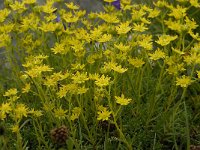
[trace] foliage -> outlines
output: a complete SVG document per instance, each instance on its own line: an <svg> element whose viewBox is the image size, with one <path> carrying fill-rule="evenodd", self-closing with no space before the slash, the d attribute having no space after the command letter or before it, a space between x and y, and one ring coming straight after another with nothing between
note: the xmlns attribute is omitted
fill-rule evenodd
<svg viewBox="0 0 200 150"><path fill-rule="evenodd" d="M114 0L105 0L104 11L96 13L92 12L88 14L78 6L73 3L65 3L61 0L49 0L40 6L35 0L24 0L20 2L5 1L4 7L0 12L0 47L6 55L6 65L2 66L1 84L0 115L1 124L0 129L0 146L4 149L57 149L61 148L66 149L189 149L192 144L196 145L200 144L200 130L199 126L200 104L200 50L199 21L197 16L200 6L199 0L177 0L173 2L162 0L152 1L147 4L136 4L129 0L121 0L115 9Z"/></svg>

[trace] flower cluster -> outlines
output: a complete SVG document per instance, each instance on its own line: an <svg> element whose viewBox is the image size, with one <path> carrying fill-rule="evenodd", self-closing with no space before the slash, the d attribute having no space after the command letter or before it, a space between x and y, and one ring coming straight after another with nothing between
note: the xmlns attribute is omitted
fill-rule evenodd
<svg viewBox="0 0 200 150"><path fill-rule="evenodd" d="M198 98L200 75L200 36L198 19L194 17L200 7L200 3L196 0L177 0L173 5L164 0L158 0L152 3L152 6L134 3L130 0L103 0L106 4L101 12L92 12L88 13L79 6L72 2L65 4L63 0L48 0L41 4L34 0L23 0L21 1L5 1L5 8L0 10L0 48L6 51L6 59L5 70L9 75L5 77L6 81L2 87L0 105L0 120L16 135L15 145L22 145L16 149L24 149L27 139L20 137L28 134L25 129L30 127L33 136L37 136L34 141L39 149L55 149L47 138L46 131L54 126L65 124L69 125L70 135L68 135L68 128L62 126L52 131L51 136L55 144L60 141L63 145L69 138L67 149L73 148L73 144L77 149L84 148L83 144L89 143L96 147L96 139L101 138L101 133L94 133L100 131L97 124L102 121L112 124L117 130L120 140L131 150L129 141L134 141L129 133L123 134L123 132L133 131L130 127L122 124L127 122L122 118L129 118L136 127L143 122L140 117L144 114L143 108L150 111L147 117L142 116L147 120L145 126L152 122L152 128L158 111L175 109L170 105L180 99L179 106L183 99L190 101L194 96L190 93L195 93ZM132 116L138 117L139 124L135 125ZM106 134L105 140L109 138L110 134ZM124 147L120 142L118 149ZM189 13L195 9L194 15ZM156 110L156 106L163 107ZM127 141L125 135L129 136ZM172 116L164 114L163 116Z"/></svg>

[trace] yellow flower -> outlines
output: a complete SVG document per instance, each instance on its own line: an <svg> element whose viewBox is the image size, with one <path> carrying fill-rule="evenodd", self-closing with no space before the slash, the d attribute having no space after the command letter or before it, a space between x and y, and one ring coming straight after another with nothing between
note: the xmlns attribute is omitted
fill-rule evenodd
<svg viewBox="0 0 200 150"><path fill-rule="evenodd" d="M15 118L20 120L21 119L23 118L21 117L27 117L28 112L28 108L23 104L17 104L16 108L14 110L15 115L14 118L15 120Z"/></svg>
<svg viewBox="0 0 200 150"><path fill-rule="evenodd" d="M192 31L187 32L189 33L192 38L198 41L200 41L200 38L199 33L196 33L196 34Z"/></svg>
<svg viewBox="0 0 200 150"><path fill-rule="evenodd" d="M95 84L100 87L108 86L109 85L110 77L108 77L106 76L105 78L104 73L101 77L96 79Z"/></svg>
<svg viewBox="0 0 200 150"><path fill-rule="evenodd" d="M165 58L165 53L159 49L158 49L152 54L148 54L150 55L150 59L155 60L162 59L160 58Z"/></svg>
<svg viewBox="0 0 200 150"><path fill-rule="evenodd" d="M72 67L70 68L73 70L79 71L84 70L85 66L85 64L75 63L76 64L71 64Z"/></svg>
<svg viewBox="0 0 200 150"><path fill-rule="evenodd" d="M171 18L168 20L164 20L164 22L167 26L168 28L176 32L181 33L183 29L182 26L183 26L180 21L174 21L173 19L173 22Z"/></svg>
<svg viewBox="0 0 200 150"><path fill-rule="evenodd" d="M149 12L148 18L153 18L157 17L160 13L160 9L159 11L157 8L154 9Z"/></svg>
<svg viewBox="0 0 200 150"><path fill-rule="evenodd" d="M64 4L68 7L67 8L74 10L78 10L79 8L80 7L76 5L72 2L68 3L66 3Z"/></svg>
<svg viewBox="0 0 200 150"><path fill-rule="evenodd" d="M46 79L44 81L44 85L46 85L48 87L53 86L57 86L58 81L63 80L69 77L70 74L67 72L64 74L63 74L60 72L56 73L52 73L54 74L50 76L46 76Z"/></svg>
<svg viewBox="0 0 200 150"><path fill-rule="evenodd" d="M5 113L6 114L7 112L7 115L10 111L11 113L12 107L11 109L10 103L3 103L0 108L1 113Z"/></svg>
<svg viewBox="0 0 200 150"><path fill-rule="evenodd" d="M111 3L117 0L102 0L105 2Z"/></svg>
<svg viewBox="0 0 200 150"><path fill-rule="evenodd" d="M197 75L200 80L200 71L197 71Z"/></svg>
<svg viewBox="0 0 200 150"><path fill-rule="evenodd" d="M169 44L169 43L174 40L179 36L175 35L177 36L164 35L161 35L157 41L155 42L157 43L161 45L161 46L165 46Z"/></svg>
<svg viewBox="0 0 200 150"><path fill-rule="evenodd" d="M1 33L0 36L0 48L4 47L11 43L11 39L10 35L5 33Z"/></svg>
<svg viewBox="0 0 200 150"><path fill-rule="evenodd" d="M4 22L6 18L10 13L11 11L5 8L5 9L0 10L0 22Z"/></svg>
<svg viewBox="0 0 200 150"><path fill-rule="evenodd" d="M53 32L58 28L59 24L58 23L48 22L50 23L45 23L43 22L40 28L39 26L39 30L40 29L44 32Z"/></svg>
<svg viewBox="0 0 200 150"><path fill-rule="evenodd" d="M26 83L24 88L22 88L22 93L28 93L29 92L31 87L30 84L31 83Z"/></svg>
<svg viewBox="0 0 200 150"><path fill-rule="evenodd" d="M120 42L119 44L114 44L114 48L115 47L121 51L126 53L127 52L131 50L131 49L130 45L122 45L124 44Z"/></svg>
<svg viewBox="0 0 200 150"><path fill-rule="evenodd" d="M54 54L60 53L61 54L66 54L67 53L69 49L68 50L65 46L65 44L61 43L55 43L54 47L50 49L54 52Z"/></svg>
<svg viewBox="0 0 200 150"><path fill-rule="evenodd" d="M50 101L46 102L43 104L43 110L47 112L51 112L55 107L55 104L52 102L48 102Z"/></svg>
<svg viewBox="0 0 200 150"><path fill-rule="evenodd" d="M72 116L71 114L70 118L73 122L74 120L79 118L81 112L81 108L77 107L74 107L72 111Z"/></svg>
<svg viewBox="0 0 200 150"><path fill-rule="evenodd" d="M17 89L15 88L11 88L13 89L9 89L8 92L7 90L3 96L9 97L13 96L17 94Z"/></svg>
<svg viewBox="0 0 200 150"><path fill-rule="evenodd" d="M91 32L90 37L92 40L96 40L101 37L103 33L102 30L103 29L98 28L94 28L94 29L89 32Z"/></svg>
<svg viewBox="0 0 200 150"><path fill-rule="evenodd" d="M186 70L184 67L184 66L183 62L182 64L176 64L170 65L168 69L166 69L168 73L172 75L176 75L180 72L182 72ZM167 60L166 61L167 63Z"/></svg>
<svg viewBox="0 0 200 150"><path fill-rule="evenodd" d="M44 65L38 65L40 66L36 66L31 69L30 69L24 72L27 74L31 77L34 78L40 76L42 72L50 72L54 69L49 67L50 66Z"/></svg>
<svg viewBox="0 0 200 150"><path fill-rule="evenodd" d="M26 4L32 4L36 3L36 0L23 0L23 3Z"/></svg>
<svg viewBox="0 0 200 150"><path fill-rule="evenodd" d="M13 102L20 98L19 96L15 95L13 96L11 96L8 100L12 102Z"/></svg>
<svg viewBox="0 0 200 150"><path fill-rule="evenodd" d="M116 28L118 34L124 34L128 33L131 29L132 28L128 25L130 24L127 20L127 22L122 23L118 26Z"/></svg>
<svg viewBox="0 0 200 150"><path fill-rule="evenodd" d="M112 112L108 111L104 106L104 108L97 112L98 116L97 120L102 120L103 121L108 120Z"/></svg>
<svg viewBox="0 0 200 150"><path fill-rule="evenodd" d="M144 48L146 50L152 50L153 48L152 35L146 35L142 37L141 40L137 41L139 45L140 46Z"/></svg>
<svg viewBox="0 0 200 150"><path fill-rule="evenodd" d="M82 87L78 87L76 91L77 94L82 94L86 93L89 89L89 88Z"/></svg>
<svg viewBox="0 0 200 150"><path fill-rule="evenodd" d="M89 74L89 79L91 80L95 80L99 78L101 76L99 74L95 73L93 74Z"/></svg>
<svg viewBox="0 0 200 150"><path fill-rule="evenodd" d="M66 13L62 16L64 20L68 23L74 23L78 21L79 20L79 16L74 15L70 12L68 13Z"/></svg>
<svg viewBox="0 0 200 150"><path fill-rule="evenodd" d="M174 16L173 17L178 20L179 19L180 19L186 16L186 14L187 8L184 8L178 5L177 8L173 7L171 9L171 13L167 14L170 16Z"/></svg>
<svg viewBox="0 0 200 150"><path fill-rule="evenodd" d="M144 23L139 24L135 23L133 25L133 29L134 31L143 32L147 30L149 28L146 28Z"/></svg>
<svg viewBox="0 0 200 150"><path fill-rule="evenodd" d="M60 98L65 97L67 93L69 93L73 94L77 92L78 85L76 84L66 84L68 85L63 85L59 90L59 92L57 92L57 96Z"/></svg>
<svg viewBox="0 0 200 150"><path fill-rule="evenodd" d="M119 22L119 18L118 20L117 16L110 14L101 13L97 16L100 18L104 20L105 22L110 23L118 23Z"/></svg>
<svg viewBox="0 0 200 150"><path fill-rule="evenodd" d="M184 25L186 29L184 30L190 31L195 29L200 25L197 25L196 21L194 19L190 19L187 17L185 17L184 22L185 20L185 25Z"/></svg>
<svg viewBox="0 0 200 150"><path fill-rule="evenodd" d="M112 69L117 72L122 74L123 73L127 71L129 69L125 68L122 68L120 64L119 66L113 66Z"/></svg>
<svg viewBox="0 0 200 150"><path fill-rule="evenodd" d="M65 114L69 111L65 110L63 110L60 106L58 109L54 109L54 114L56 118L60 119L64 119L68 116Z"/></svg>
<svg viewBox="0 0 200 150"><path fill-rule="evenodd" d="M86 14L86 10L80 10L76 12L76 16L79 18L84 16Z"/></svg>
<svg viewBox="0 0 200 150"><path fill-rule="evenodd" d="M130 64L137 68L144 66L142 65L146 63L141 59L137 58L129 58L128 61Z"/></svg>
<svg viewBox="0 0 200 150"><path fill-rule="evenodd" d="M52 13L44 17L47 22L52 21L53 21L57 18L56 14Z"/></svg>
<svg viewBox="0 0 200 150"><path fill-rule="evenodd" d="M132 20L135 21L140 21L141 19L146 13L145 11L141 9L137 10L136 9L132 9L132 14L131 12L132 17Z"/></svg>
<svg viewBox="0 0 200 150"><path fill-rule="evenodd" d="M89 80L88 75L87 77L87 72L85 73L81 73L78 71L77 70L76 75L75 73L72 77L74 83L78 83L79 84L86 82L85 81Z"/></svg>
<svg viewBox="0 0 200 150"><path fill-rule="evenodd" d="M183 75L183 76L179 78L178 76L176 79L176 84L177 86L181 86L181 87L185 88L193 82L189 76L187 76Z"/></svg>
<svg viewBox="0 0 200 150"><path fill-rule="evenodd" d="M16 3L10 4L10 8L11 6L12 10L17 11L19 11L19 13L23 13L22 12L27 9L26 8L24 4L25 3L23 3L17 1L14 2Z"/></svg>
<svg viewBox="0 0 200 150"><path fill-rule="evenodd" d="M200 54L198 54L195 52L196 53L191 53L191 55L188 55L184 57L184 62L188 63L187 64L187 65L196 64L200 64Z"/></svg>
<svg viewBox="0 0 200 150"><path fill-rule="evenodd" d="M20 129L19 126L20 125L15 124L17 125L13 125L11 128L11 131L14 133L18 133Z"/></svg>
<svg viewBox="0 0 200 150"><path fill-rule="evenodd" d="M121 105L128 105L132 99L126 99L122 93L121 96L122 97L115 96L116 102L117 103Z"/></svg>
<svg viewBox="0 0 200 150"><path fill-rule="evenodd" d="M50 14L54 12L56 9L57 11L57 8L53 8L52 5L47 3L46 5L42 6L42 11L48 14Z"/></svg>
<svg viewBox="0 0 200 150"><path fill-rule="evenodd" d="M36 117L41 117L43 115L42 112L43 111L31 109L29 112L31 114L35 117L38 118Z"/></svg>
<svg viewBox="0 0 200 150"><path fill-rule="evenodd" d="M199 4L198 0L189 0L189 1L192 7L193 6L199 8L200 8L200 4Z"/></svg>
<svg viewBox="0 0 200 150"><path fill-rule="evenodd" d="M4 120L6 117L6 113L1 111L0 112L0 120Z"/></svg>
<svg viewBox="0 0 200 150"><path fill-rule="evenodd" d="M112 39L112 35L110 34L103 34L97 41L101 43L110 41Z"/></svg>

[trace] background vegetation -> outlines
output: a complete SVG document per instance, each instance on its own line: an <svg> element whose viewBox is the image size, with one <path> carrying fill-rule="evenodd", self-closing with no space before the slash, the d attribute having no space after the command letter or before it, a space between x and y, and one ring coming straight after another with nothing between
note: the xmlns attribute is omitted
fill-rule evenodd
<svg viewBox="0 0 200 150"><path fill-rule="evenodd" d="M5 150L40 149L144 149L198 149L200 144L200 65L200 42L199 29L200 3L196 0L175 0L141 1L121 0L120 10L111 0L99 1L87 1L99 7L94 7L83 1L70 2L59 0L50 0L37 3L33 0L24 0L20 2L5 1L0 12L0 45L1 51L0 72L0 147Z"/></svg>

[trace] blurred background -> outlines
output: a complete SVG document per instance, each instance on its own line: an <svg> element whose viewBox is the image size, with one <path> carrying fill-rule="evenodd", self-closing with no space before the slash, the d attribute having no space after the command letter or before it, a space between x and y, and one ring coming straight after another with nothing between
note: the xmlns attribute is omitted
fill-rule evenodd
<svg viewBox="0 0 200 150"><path fill-rule="evenodd" d="M80 6L82 7L80 8L87 10L87 12L94 11L99 11L103 9L103 0L64 0L64 2L73 2L79 5ZM0 8L3 8L3 5L5 1L15 1L13 0L0 0ZM46 0L36 0L39 2L37 3L42 3Z"/></svg>

